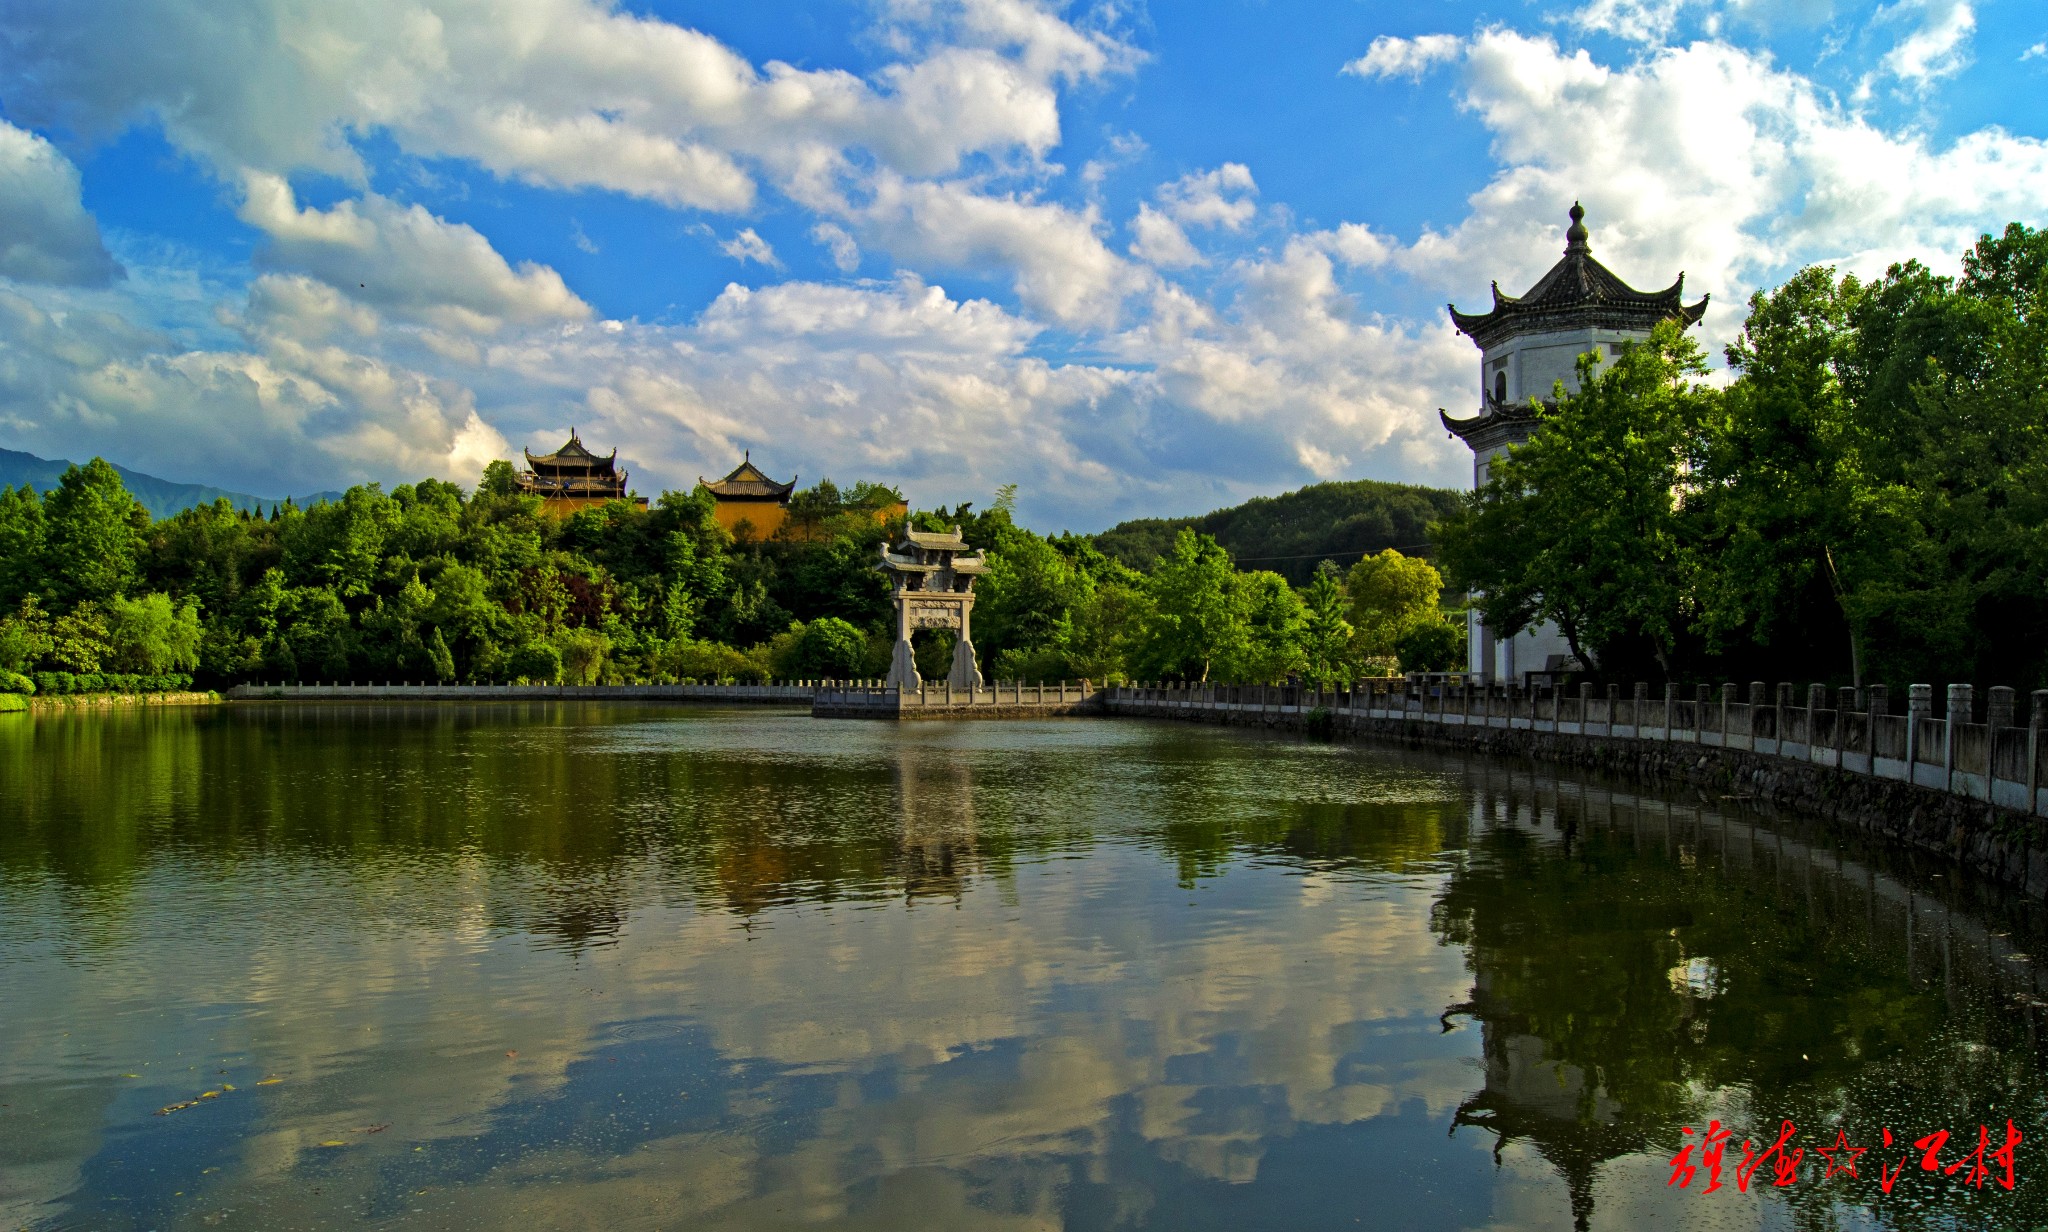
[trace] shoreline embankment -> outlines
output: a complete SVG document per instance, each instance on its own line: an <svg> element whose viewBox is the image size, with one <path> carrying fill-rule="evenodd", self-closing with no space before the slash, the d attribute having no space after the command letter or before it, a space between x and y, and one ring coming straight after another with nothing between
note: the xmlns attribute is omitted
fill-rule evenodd
<svg viewBox="0 0 2048 1232"><path fill-rule="evenodd" d="M1885 690L1810 691L1798 706L1791 685L1750 684L1745 701L1734 685L1681 700L1673 687L1654 700L1642 684L1627 698L1611 687L1603 698L1584 686L1578 696L1467 684L1391 681L1352 691L1323 691L1285 686L1160 685L1106 687L1103 702L1107 714L1273 728L1530 759L1713 789L1724 795L1815 815L1896 844L1945 856L1979 876L2039 900L2048 899L2048 792L2042 785L2043 720L2048 720L2048 691L2036 692L2027 724L2015 725L2012 690L1994 688L1984 723L1975 722L1970 686L1950 686L1947 717L1933 716L1931 686L1913 686L1906 715L1891 715Z"/></svg>

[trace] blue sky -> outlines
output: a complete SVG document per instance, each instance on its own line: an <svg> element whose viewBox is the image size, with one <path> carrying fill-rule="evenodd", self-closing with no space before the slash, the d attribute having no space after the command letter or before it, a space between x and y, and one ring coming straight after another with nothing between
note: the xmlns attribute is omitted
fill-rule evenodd
<svg viewBox="0 0 2048 1232"><path fill-rule="evenodd" d="M1169 4L980 0L618 4L589 0L111 0L90 6L23 0L0 47L0 446L77 458L97 452L152 473L272 494L435 474L470 482L486 459L554 445L569 426L623 455L644 491L723 473L746 448L775 473L898 482L920 504L978 499L1014 481L1031 524L1093 530L1128 515L1188 513L1325 478L1372 477L1459 484L1470 464L1434 416L1472 401L1476 352L1444 323L1444 302L1484 304L1490 279L1517 292L1555 260L1570 201L1586 201L1597 254L1633 283L1713 293L1703 339L1715 350L1739 328L1743 299L1810 261L1871 273L1911 256L1949 270L1976 233L2048 212L2048 11L2016 0L1595 0L1577 5L1190 0Z"/></svg>

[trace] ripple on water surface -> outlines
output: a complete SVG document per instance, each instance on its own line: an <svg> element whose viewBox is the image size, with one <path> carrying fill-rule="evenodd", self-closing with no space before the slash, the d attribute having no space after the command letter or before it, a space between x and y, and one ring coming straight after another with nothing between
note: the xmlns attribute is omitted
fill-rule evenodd
<svg viewBox="0 0 2048 1232"><path fill-rule="evenodd" d="M1144 722L823 723L790 713L508 703L495 706L268 705L0 722L0 1227L299 1227L784 1229L2031 1227L2042 1223L2039 924L2030 911L1791 820L1764 822L1714 803L1512 765ZM2002 1143L2007 1118L2022 1131L2014 1189L1921 1167L1914 1141L1947 1129L1942 1166ZM1671 1188L1671 1156L1715 1118L1736 1130L1721 1192ZM1768 1162L1741 1193L1733 1176L1745 1134L1765 1145L1789 1119L1807 1151L1788 1187ZM1867 1148L1857 1176L1826 1175L1837 1132ZM1889 1196L1876 1174L1911 1155Z"/></svg>

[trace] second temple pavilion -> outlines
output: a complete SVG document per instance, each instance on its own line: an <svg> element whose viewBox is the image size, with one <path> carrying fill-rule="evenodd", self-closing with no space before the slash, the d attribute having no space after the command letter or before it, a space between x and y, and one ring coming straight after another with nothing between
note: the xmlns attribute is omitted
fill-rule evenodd
<svg viewBox="0 0 2048 1232"><path fill-rule="evenodd" d="M584 446L573 427L568 442L550 454L538 455L523 450L528 469L517 477L519 492L543 497L543 510L565 516L582 508L598 506L623 499L643 508L649 504L646 498L631 496L627 485L629 474L617 468L617 450L602 458Z"/></svg>

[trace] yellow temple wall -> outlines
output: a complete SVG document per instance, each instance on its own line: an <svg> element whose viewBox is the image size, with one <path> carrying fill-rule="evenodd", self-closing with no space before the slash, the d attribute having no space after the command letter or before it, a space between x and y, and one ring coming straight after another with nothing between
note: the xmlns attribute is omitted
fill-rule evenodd
<svg viewBox="0 0 2048 1232"><path fill-rule="evenodd" d="M737 535L739 525L743 520L751 524L752 538L756 540L771 539L786 521L787 511L785 505L770 501L719 501L714 507L714 518L728 533Z"/></svg>
<svg viewBox="0 0 2048 1232"><path fill-rule="evenodd" d="M600 498L594 497L544 497L541 506L542 513L565 519L581 509L601 507L615 500L626 499L637 508L646 509L650 503L643 497L622 498L614 497Z"/></svg>
<svg viewBox="0 0 2048 1232"><path fill-rule="evenodd" d="M715 520L729 533L737 535L737 528L742 521L751 523L753 540L761 541L771 539L782 530L787 520L787 507L781 504L765 501L718 501L713 510ZM875 521L883 525L908 515L908 503L900 502L874 511Z"/></svg>

